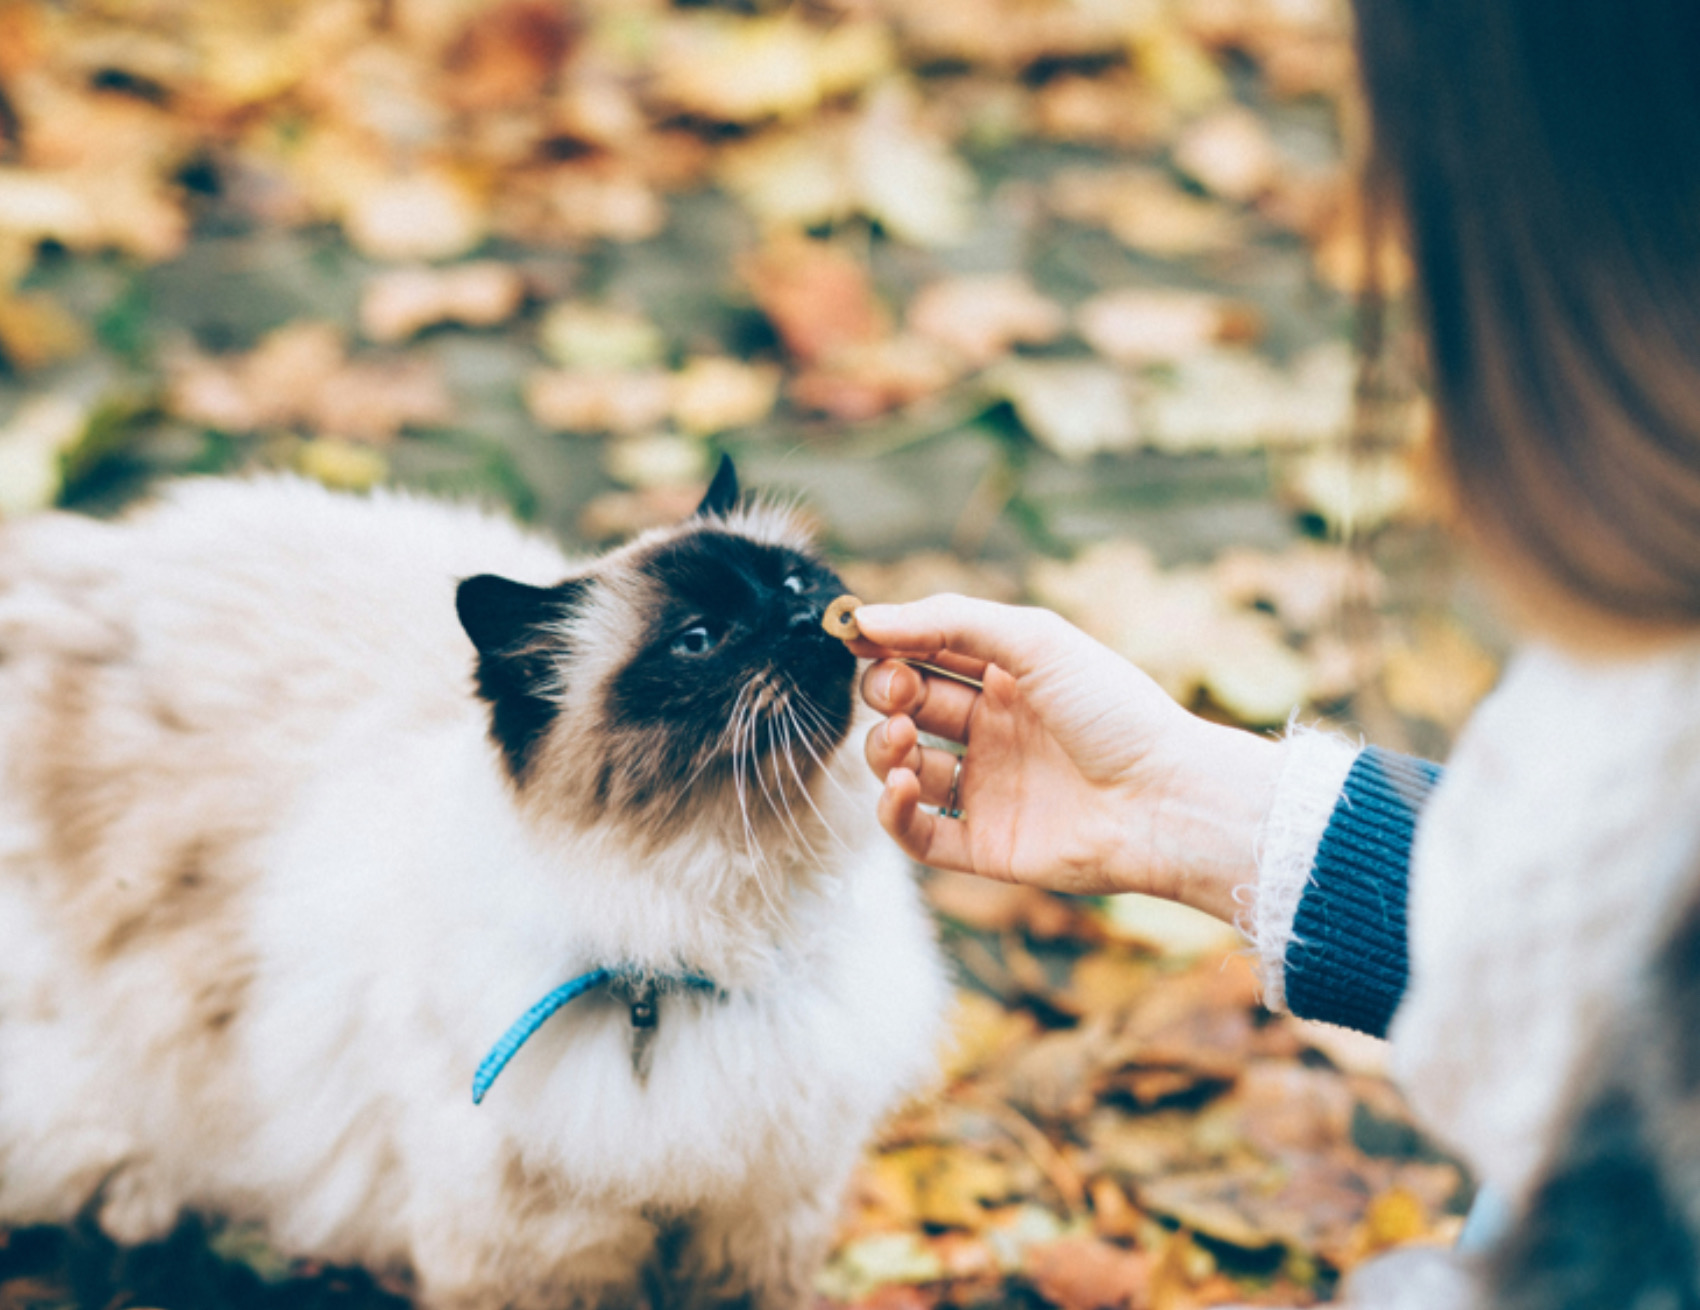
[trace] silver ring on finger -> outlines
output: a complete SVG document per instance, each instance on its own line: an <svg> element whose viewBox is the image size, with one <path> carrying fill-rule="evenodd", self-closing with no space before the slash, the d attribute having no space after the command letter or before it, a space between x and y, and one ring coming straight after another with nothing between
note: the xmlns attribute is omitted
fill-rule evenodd
<svg viewBox="0 0 1700 1310"><path fill-rule="evenodd" d="M940 810L941 817L957 820L962 819L962 812L959 806L959 797L960 783L965 757L956 756L946 803Z"/></svg>

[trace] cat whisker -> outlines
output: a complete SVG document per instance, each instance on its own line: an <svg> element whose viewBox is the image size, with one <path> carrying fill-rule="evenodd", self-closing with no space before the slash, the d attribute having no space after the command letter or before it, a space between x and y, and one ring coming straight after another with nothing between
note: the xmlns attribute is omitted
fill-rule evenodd
<svg viewBox="0 0 1700 1310"><path fill-rule="evenodd" d="M794 754L789 745L791 730L787 728L787 759L801 795L829 837L843 850L847 852L851 849L817 803L799 769ZM795 735L820 769L824 773L819 756L807 739L807 731L792 705L787 703L784 710L795 730Z"/></svg>

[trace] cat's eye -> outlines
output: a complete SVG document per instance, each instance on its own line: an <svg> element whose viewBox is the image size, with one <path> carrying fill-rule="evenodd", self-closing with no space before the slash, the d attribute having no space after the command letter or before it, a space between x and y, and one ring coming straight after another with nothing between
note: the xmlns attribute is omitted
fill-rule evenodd
<svg viewBox="0 0 1700 1310"><path fill-rule="evenodd" d="M698 624L684 630L675 637L671 647L672 653L683 655L699 655L706 654L718 644L716 636L707 625Z"/></svg>
<svg viewBox="0 0 1700 1310"><path fill-rule="evenodd" d="M785 577L782 584L785 590L798 595L802 594L805 589L805 585L799 574L792 574Z"/></svg>

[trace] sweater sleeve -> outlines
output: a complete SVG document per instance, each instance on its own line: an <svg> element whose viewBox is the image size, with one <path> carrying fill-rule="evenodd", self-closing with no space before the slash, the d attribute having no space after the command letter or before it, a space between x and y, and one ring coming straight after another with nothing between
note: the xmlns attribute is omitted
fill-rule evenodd
<svg viewBox="0 0 1700 1310"><path fill-rule="evenodd" d="M1384 1036L1406 987L1408 975L1406 906L1411 851L1418 814L1442 772L1435 764L1372 747L1355 757L1318 846L1308 881L1295 913L1284 963L1285 1002L1293 1014Z"/></svg>

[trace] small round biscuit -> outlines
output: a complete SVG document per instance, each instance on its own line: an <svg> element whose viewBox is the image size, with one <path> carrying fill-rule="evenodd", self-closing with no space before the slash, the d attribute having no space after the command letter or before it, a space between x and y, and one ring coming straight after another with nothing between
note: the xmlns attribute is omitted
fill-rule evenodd
<svg viewBox="0 0 1700 1310"><path fill-rule="evenodd" d="M846 594L835 599L828 607L822 619L822 627L831 635L845 641L855 640L861 636L855 617L855 612L862 603L856 596Z"/></svg>

